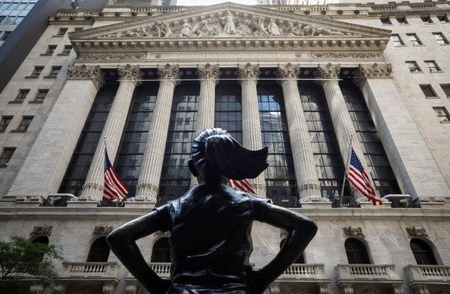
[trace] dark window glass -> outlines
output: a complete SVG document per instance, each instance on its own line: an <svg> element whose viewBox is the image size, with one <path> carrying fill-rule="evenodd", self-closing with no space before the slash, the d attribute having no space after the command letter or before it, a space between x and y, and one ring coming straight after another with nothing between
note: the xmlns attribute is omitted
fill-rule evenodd
<svg viewBox="0 0 450 294"><path fill-rule="evenodd" d="M72 45L65 45L63 51L62 50L61 54L66 55L70 54L70 53L72 49Z"/></svg>
<svg viewBox="0 0 450 294"><path fill-rule="evenodd" d="M395 194L400 193L400 190L381 142L376 129L366 105L363 97L359 89L352 83L348 80L345 80L340 83L341 89L353 122L357 135L359 141L363 150L365 159L367 163L372 170L372 177L376 190L378 196L383 196L387 194Z"/></svg>
<svg viewBox="0 0 450 294"><path fill-rule="evenodd" d="M433 22L430 16L422 16L421 18L424 23L433 23Z"/></svg>
<svg viewBox="0 0 450 294"><path fill-rule="evenodd" d="M23 115L22 120L19 125L15 131L18 132L26 132L29 126L30 125L33 118L33 116L24 116Z"/></svg>
<svg viewBox="0 0 450 294"><path fill-rule="evenodd" d="M18 103L22 103L24 101L30 90L31 89L20 89L16 97L13 102Z"/></svg>
<svg viewBox="0 0 450 294"><path fill-rule="evenodd" d="M32 243L46 245L50 244L49 243L49 238L46 236L40 236L32 240ZM44 255L42 254L37 256L36 257L36 261L42 261L44 257Z"/></svg>
<svg viewBox="0 0 450 294"><path fill-rule="evenodd" d="M300 94L310 137L318 175L320 183L322 196L333 201L339 197L342 185L342 181L344 172L344 165L341 157L325 97L322 87L311 82L301 82L299 85Z"/></svg>
<svg viewBox="0 0 450 294"><path fill-rule="evenodd" d="M441 87L445 94L447 98L450 98L450 84L440 84Z"/></svg>
<svg viewBox="0 0 450 294"><path fill-rule="evenodd" d="M449 22L449 20L447 16L448 15L438 15L437 17L440 23L445 23Z"/></svg>
<svg viewBox="0 0 450 294"><path fill-rule="evenodd" d="M348 238L345 242L345 248L349 264L369 264L371 263L369 257L366 247L362 242L354 238Z"/></svg>
<svg viewBox="0 0 450 294"><path fill-rule="evenodd" d="M223 129L229 132L231 136L237 140L238 142L242 143L242 118L241 93L241 89L240 85L236 82L232 81L221 81L219 85L216 87L215 112L215 126Z"/></svg>
<svg viewBox="0 0 450 294"><path fill-rule="evenodd" d="M8 165L9 161L14 153L16 148L10 147L5 147L2 152L0 156L0 167L5 167Z"/></svg>
<svg viewBox="0 0 450 294"><path fill-rule="evenodd" d="M115 167L121 179L128 188L129 192L128 197L135 197L135 191L138 178L142 161L149 128L156 100L158 88L158 84L154 82L145 82L137 87L134 93L124 132L122 136L121 143L118 154L115 161Z"/></svg>
<svg viewBox="0 0 450 294"><path fill-rule="evenodd" d="M41 73L44 68L44 66L35 66L33 71L31 75L33 77L38 77Z"/></svg>
<svg viewBox="0 0 450 294"><path fill-rule="evenodd" d="M110 249L107 243L106 242L106 238L104 237L100 237L93 242L90 248L89 253L87 258L87 262L107 262L109 257Z"/></svg>
<svg viewBox="0 0 450 294"><path fill-rule="evenodd" d="M61 69L61 66L53 66L52 65L51 70L48 76L49 77L56 77Z"/></svg>
<svg viewBox="0 0 450 294"><path fill-rule="evenodd" d="M412 61L405 61L405 62L407 66L411 73L412 72L421 72L421 70L417 63L418 62Z"/></svg>
<svg viewBox="0 0 450 294"><path fill-rule="evenodd" d="M433 253L433 251L431 247L424 241L416 238L412 238L410 242L410 246L416 260L417 264L422 265L438 265L437 261Z"/></svg>
<svg viewBox="0 0 450 294"><path fill-rule="evenodd" d="M165 237L156 241L153 247L152 251L151 262L171 262L169 238Z"/></svg>
<svg viewBox="0 0 450 294"><path fill-rule="evenodd" d="M99 141L105 123L117 89L117 83L110 81L109 80L104 87L100 89L91 108L91 110L86 121L82 132L79 138L78 142L59 190L60 193L70 193L76 195L80 193L89 169L91 162Z"/></svg>
<svg viewBox="0 0 450 294"><path fill-rule="evenodd" d="M58 32L57 31L57 36L61 36L65 35L66 31L67 33L68 28L60 28Z"/></svg>
<svg viewBox="0 0 450 294"><path fill-rule="evenodd" d="M4 30L3 35L0 36L0 41L5 41L9 36L12 32L13 31L5 31Z"/></svg>
<svg viewBox="0 0 450 294"><path fill-rule="evenodd" d="M405 16L401 17L398 17L396 18L398 23L404 25L408 24L408 22Z"/></svg>
<svg viewBox="0 0 450 294"><path fill-rule="evenodd" d="M383 25L391 25L392 23L389 17L381 17L380 20Z"/></svg>
<svg viewBox="0 0 450 294"><path fill-rule="evenodd" d="M46 52L44 54L50 55L54 53L54 52L57 47L57 45L48 45Z"/></svg>
<svg viewBox="0 0 450 294"><path fill-rule="evenodd" d="M2 116L0 122L0 133L6 132L5 131L11 121L13 117L14 116Z"/></svg>
<svg viewBox="0 0 450 294"><path fill-rule="evenodd" d="M183 195L190 188L191 176L187 163L191 156L191 146L194 138L197 113L196 114L199 91L199 84L196 82L183 82L175 88L172 106L169 128L159 188L159 193L157 205L161 205L166 203Z"/></svg>
<svg viewBox="0 0 450 294"><path fill-rule="evenodd" d="M269 147L269 155L267 161L269 165L264 174L265 176L267 191L267 196L273 200L275 204L287 207L298 207L298 198L297 187L288 130L283 98L281 88L274 82L260 81L257 88L263 146Z"/></svg>
<svg viewBox="0 0 450 294"><path fill-rule="evenodd" d="M430 98L438 98L436 94L431 85L427 84L421 84L423 85L419 85L425 96L425 97Z"/></svg>
<svg viewBox="0 0 450 294"><path fill-rule="evenodd" d="M46 96L49 90L47 89L39 89L36 95L34 100L32 101L35 103L42 103Z"/></svg>

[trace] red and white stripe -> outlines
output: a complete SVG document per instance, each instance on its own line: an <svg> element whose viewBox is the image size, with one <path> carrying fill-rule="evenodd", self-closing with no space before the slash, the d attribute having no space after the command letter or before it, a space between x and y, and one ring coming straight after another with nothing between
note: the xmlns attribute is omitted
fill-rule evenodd
<svg viewBox="0 0 450 294"><path fill-rule="evenodd" d="M255 189L252 185L248 179L239 180L235 180L229 179L229 184L232 188L245 192L253 194L256 194L256 190Z"/></svg>

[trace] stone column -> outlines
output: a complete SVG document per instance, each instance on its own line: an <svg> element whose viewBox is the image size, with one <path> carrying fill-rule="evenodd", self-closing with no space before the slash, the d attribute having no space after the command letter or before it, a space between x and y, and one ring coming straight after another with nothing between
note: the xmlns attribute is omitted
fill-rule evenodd
<svg viewBox="0 0 450 294"><path fill-rule="evenodd" d="M261 127L257 95L257 79L259 75L259 66L248 63L244 66L238 66L238 70L241 80L240 79L242 102L242 119L243 141L243 145L250 150L257 150L262 148L262 142ZM255 188L258 195L265 197L266 195L265 180L263 173L256 178L251 180L252 183Z"/></svg>
<svg viewBox="0 0 450 294"><path fill-rule="evenodd" d="M69 67L67 74L67 80L63 88L26 159L7 194L11 195L46 195L57 192L71 158L96 95L103 82L100 66L75 65Z"/></svg>
<svg viewBox="0 0 450 294"><path fill-rule="evenodd" d="M118 67L118 71L120 79L120 84L116 94L111 108L109 113L93 158L91 162L91 165L80 196L93 200L101 200L103 195L104 185L104 159L105 161L104 150L105 146L103 138L105 138L107 147L108 155L111 162L114 163L116 157L132 99L135 88L140 82L142 76L138 66L132 66L128 64L127 65Z"/></svg>
<svg viewBox="0 0 450 294"><path fill-rule="evenodd" d="M160 79L160 86L157 94L157 98L145 147L144 156L138 181L136 195L140 198L147 199L156 204L156 198L158 193L158 189L162 168L167 137L174 90L178 79L179 65L171 65L167 64L163 67L159 67L158 72Z"/></svg>
<svg viewBox="0 0 450 294"><path fill-rule="evenodd" d="M441 171L417 126L391 76L392 68L390 64L376 64L360 65L354 80L361 90L389 160L399 185L403 193L410 194L414 200L420 195L421 199L431 197L450 197L450 190ZM430 110L430 115L434 114Z"/></svg>
<svg viewBox="0 0 450 294"><path fill-rule="evenodd" d="M414 287L414 292L417 294L430 294L430 292L427 286L425 285L418 285Z"/></svg>
<svg viewBox="0 0 450 294"><path fill-rule="evenodd" d="M287 65L278 67L277 74L282 80L280 81L283 91L287 119L293 159L299 196L301 201L306 201L321 200L320 185L317 174L314 157L311 144L311 139L309 134L298 88L297 82L297 78L300 71L299 67L288 63Z"/></svg>

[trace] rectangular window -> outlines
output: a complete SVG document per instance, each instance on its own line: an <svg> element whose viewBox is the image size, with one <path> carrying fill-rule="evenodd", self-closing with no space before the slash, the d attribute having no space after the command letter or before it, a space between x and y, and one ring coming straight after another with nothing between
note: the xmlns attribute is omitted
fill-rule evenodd
<svg viewBox="0 0 450 294"><path fill-rule="evenodd" d="M58 74L61 69L61 66L52 66L51 70L48 76L46 77L51 78L56 78Z"/></svg>
<svg viewBox="0 0 450 294"><path fill-rule="evenodd" d="M4 148L3 149L2 153L0 156L0 167L7 167L8 164L16 148L6 147Z"/></svg>
<svg viewBox="0 0 450 294"><path fill-rule="evenodd" d="M0 133L4 133L6 130L13 117L14 116L2 116L0 120Z"/></svg>
<svg viewBox="0 0 450 294"><path fill-rule="evenodd" d="M58 32L57 31L57 36L64 36L68 29L69 28L60 28Z"/></svg>
<svg viewBox="0 0 450 294"><path fill-rule="evenodd" d="M441 123L449 123L450 121L450 116L446 108L444 107L433 107L433 109L435 112Z"/></svg>
<svg viewBox="0 0 450 294"><path fill-rule="evenodd" d="M83 29L83 27L76 27L74 30L76 32L84 30Z"/></svg>
<svg viewBox="0 0 450 294"><path fill-rule="evenodd" d="M411 41L412 46L421 46L422 44L422 43L415 33L410 33L406 34L408 36L410 43Z"/></svg>
<svg viewBox="0 0 450 294"><path fill-rule="evenodd" d="M23 102L28 94L30 90L31 89L20 89L16 97L13 101L10 101L10 103L23 103Z"/></svg>
<svg viewBox="0 0 450 294"><path fill-rule="evenodd" d="M448 98L450 98L450 84L442 84L440 85L442 89L447 97Z"/></svg>
<svg viewBox="0 0 450 294"><path fill-rule="evenodd" d="M13 131L15 132L26 132L29 126L30 125L33 118L33 116L24 116L23 115L22 120L16 130Z"/></svg>
<svg viewBox="0 0 450 294"><path fill-rule="evenodd" d="M389 17L381 17L380 20L383 25L390 25L393 23L391 22Z"/></svg>
<svg viewBox="0 0 450 294"><path fill-rule="evenodd" d="M421 18L424 23L429 23L429 24L433 23L433 22L430 16L422 16Z"/></svg>
<svg viewBox="0 0 450 294"><path fill-rule="evenodd" d="M32 72L30 77L36 78L39 77L39 76L44 68L44 66L35 66L33 70L33 72Z"/></svg>
<svg viewBox="0 0 450 294"><path fill-rule="evenodd" d="M11 31L5 31L4 30L3 35L0 36L0 41L4 41L8 38L11 33Z"/></svg>
<svg viewBox="0 0 450 294"><path fill-rule="evenodd" d="M30 102L37 103L42 103L46 96L48 92L48 89L39 89L36 95L34 100Z"/></svg>
<svg viewBox="0 0 450 294"><path fill-rule="evenodd" d="M426 98L438 98L434 90L431 85L427 84L421 84L423 85L419 85Z"/></svg>
<svg viewBox="0 0 450 294"><path fill-rule="evenodd" d="M408 23L408 22L405 16L401 17L398 17L396 18L398 23L402 25L407 25Z"/></svg>
<svg viewBox="0 0 450 294"><path fill-rule="evenodd" d="M55 50L57 47L57 45L48 45L46 52L45 51L44 55L52 55L55 51Z"/></svg>
<svg viewBox="0 0 450 294"><path fill-rule="evenodd" d="M72 45L65 45L63 51L62 50L61 55L69 55L72 49Z"/></svg>
<svg viewBox="0 0 450 294"><path fill-rule="evenodd" d="M429 70L429 72L440 72L441 70L440 68L434 60L428 60L424 61L424 62Z"/></svg>
<svg viewBox="0 0 450 294"><path fill-rule="evenodd" d="M407 65L409 70L411 71L409 72L421 72L421 70L418 65L415 61L405 61L406 65Z"/></svg>
<svg viewBox="0 0 450 294"><path fill-rule="evenodd" d="M440 45L445 45L449 44L449 42L445 36L444 37L443 33L439 32L434 32L436 33L432 33L435 38L437 43Z"/></svg>
<svg viewBox="0 0 450 294"><path fill-rule="evenodd" d="M395 47L399 47L404 46L404 44L402 40L398 34L392 34L390 37L391 42L392 42Z"/></svg>
<svg viewBox="0 0 450 294"><path fill-rule="evenodd" d="M440 23L445 23L449 22L449 20L447 16L448 15L438 15L437 17Z"/></svg>

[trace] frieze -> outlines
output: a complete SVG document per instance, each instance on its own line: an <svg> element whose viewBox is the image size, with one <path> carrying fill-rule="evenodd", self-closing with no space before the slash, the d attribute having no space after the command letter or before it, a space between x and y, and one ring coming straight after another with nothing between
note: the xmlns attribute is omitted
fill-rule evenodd
<svg viewBox="0 0 450 294"><path fill-rule="evenodd" d="M343 228L344 236L347 237L359 237L364 239L365 237L362 231L362 228L360 227L354 227L348 226L350 227L345 227Z"/></svg>
<svg viewBox="0 0 450 294"><path fill-rule="evenodd" d="M88 62L104 62L113 61L134 60L145 59L147 54L143 53L115 53L117 54L100 53L94 54L96 53L93 54L81 54L78 58L79 61Z"/></svg>
<svg viewBox="0 0 450 294"><path fill-rule="evenodd" d="M43 225L41 226L34 226L33 230L30 234L30 238L34 238L42 236L50 237L52 232L53 226Z"/></svg>
<svg viewBox="0 0 450 294"><path fill-rule="evenodd" d="M219 66L217 65L212 65L208 63L207 64L202 66L198 66L197 71L197 73L200 79L211 79L218 80L219 76Z"/></svg>
<svg viewBox="0 0 450 294"><path fill-rule="evenodd" d="M311 56L315 58L332 59L377 59L382 58L382 52L313 52Z"/></svg>
<svg viewBox="0 0 450 294"><path fill-rule="evenodd" d="M113 227L111 226L95 226L94 230L93 231L93 236L97 237L101 237L109 235L113 229Z"/></svg>
<svg viewBox="0 0 450 294"><path fill-rule="evenodd" d="M426 231L423 227L417 227L413 226L411 227L407 227L406 230L409 237L409 238L418 237L423 237L427 238L429 237Z"/></svg>
<svg viewBox="0 0 450 294"><path fill-rule="evenodd" d="M390 64L381 64L375 63L368 65L364 64L359 64L358 68L358 72L361 77L365 77L367 79L387 79L392 78L392 65Z"/></svg>
<svg viewBox="0 0 450 294"><path fill-rule="evenodd" d="M279 66L277 69L277 76L283 79L297 79L298 76L300 72L300 66L291 64L292 63L289 63L284 66Z"/></svg>
<svg viewBox="0 0 450 294"><path fill-rule="evenodd" d="M70 80L92 80L98 89L99 88L103 85L103 78L100 66L87 66L84 64L80 65L73 65L69 66L67 73L67 79Z"/></svg>
<svg viewBox="0 0 450 294"><path fill-rule="evenodd" d="M249 63L245 64L247 65L238 65L238 68L237 68L239 75L242 79L254 79L258 78L260 72L259 67L259 65L253 65Z"/></svg>

